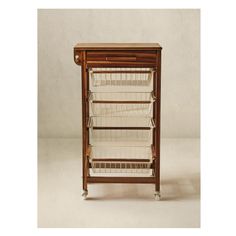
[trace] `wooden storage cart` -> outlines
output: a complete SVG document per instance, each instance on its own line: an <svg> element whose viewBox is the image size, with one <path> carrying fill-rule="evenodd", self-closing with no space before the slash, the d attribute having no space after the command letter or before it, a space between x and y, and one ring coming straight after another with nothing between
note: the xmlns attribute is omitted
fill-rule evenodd
<svg viewBox="0 0 236 236"><path fill-rule="evenodd" d="M88 194L88 184L105 183L122 183L133 184L138 183L155 185L154 199L160 199L160 114L161 92L161 48L159 44L148 43L128 44L110 44L104 43L91 44L79 43L74 48L74 62L82 67L82 116L83 138L83 192L82 196L86 198Z"/></svg>

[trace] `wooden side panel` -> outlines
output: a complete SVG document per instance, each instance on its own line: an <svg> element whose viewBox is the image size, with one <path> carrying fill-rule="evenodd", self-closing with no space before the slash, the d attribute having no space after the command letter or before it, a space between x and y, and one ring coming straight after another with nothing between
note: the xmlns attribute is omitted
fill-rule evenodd
<svg viewBox="0 0 236 236"><path fill-rule="evenodd" d="M80 60L81 60L82 68L82 139L83 143L82 150L83 155L82 158L83 158L82 163L83 185L83 190L87 190L87 180L88 170L87 155L88 145L89 147L88 138L89 140L88 136L87 123L89 111L88 108L88 98L87 100L88 94L88 81L86 67L86 52L84 51L79 55L81 55Z"/></svg>
<svg viewBox="0 0 236 236"><path fill-rule="evenodd" d="M156 124L156 128L154 130L153 137L154 151L155 155L154 162L154 170L156 182L155 183L155 190L159 192L160 190L160 127L161 129L160 121L161 115L160 117L161 107L161 52L157 50L157 69L154 75L154 80L153 84L155 97L157 98L155 103L154 104L153 112L154 116L154 120Z"/></svg>

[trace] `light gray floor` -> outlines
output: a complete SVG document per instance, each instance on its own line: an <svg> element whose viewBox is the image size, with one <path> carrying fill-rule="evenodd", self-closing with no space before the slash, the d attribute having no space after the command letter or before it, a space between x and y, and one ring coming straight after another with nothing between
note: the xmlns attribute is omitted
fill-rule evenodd
<svg viewBox="0 0 236 236"><path fill-rule="evenodd" d="M39 139L38 180L38 226L43 227L147 227L200 227L200 143L198 139L163 139L161 143L161 187L162 201L155 201L153 196L154 190L154 186L150 185L130 185L106 184L89 185L89 199L85 201L81 199L81 140L77 139Z"/></svg>

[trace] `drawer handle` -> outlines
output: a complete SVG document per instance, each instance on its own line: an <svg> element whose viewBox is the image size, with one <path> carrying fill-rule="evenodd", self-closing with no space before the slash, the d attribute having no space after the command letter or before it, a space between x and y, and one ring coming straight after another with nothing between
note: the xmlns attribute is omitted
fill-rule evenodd
<svg viewBox="0 0 236 236"><path fill-rule="evenodd" d="M135 57L106 57L106 61L135 61L138 59Z"/></svg>

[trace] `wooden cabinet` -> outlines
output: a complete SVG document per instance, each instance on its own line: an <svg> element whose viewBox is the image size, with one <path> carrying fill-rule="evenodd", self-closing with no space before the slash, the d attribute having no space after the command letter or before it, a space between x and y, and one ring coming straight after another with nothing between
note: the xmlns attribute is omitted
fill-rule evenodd
<svg viewBox="0 0 236 236"><path fill-rule="evenodd" d="M83 138L83 196L86 198L88 194L88 184L95 183L128 183L133 184L137 183L152 184L156 187L154 194L156 199L160 199L160 120L161 86L161 48L159 44L149 44L85 44L79 43L74 48L74 59L75 63L81 66L82 74L82 122Z"/></svg>

